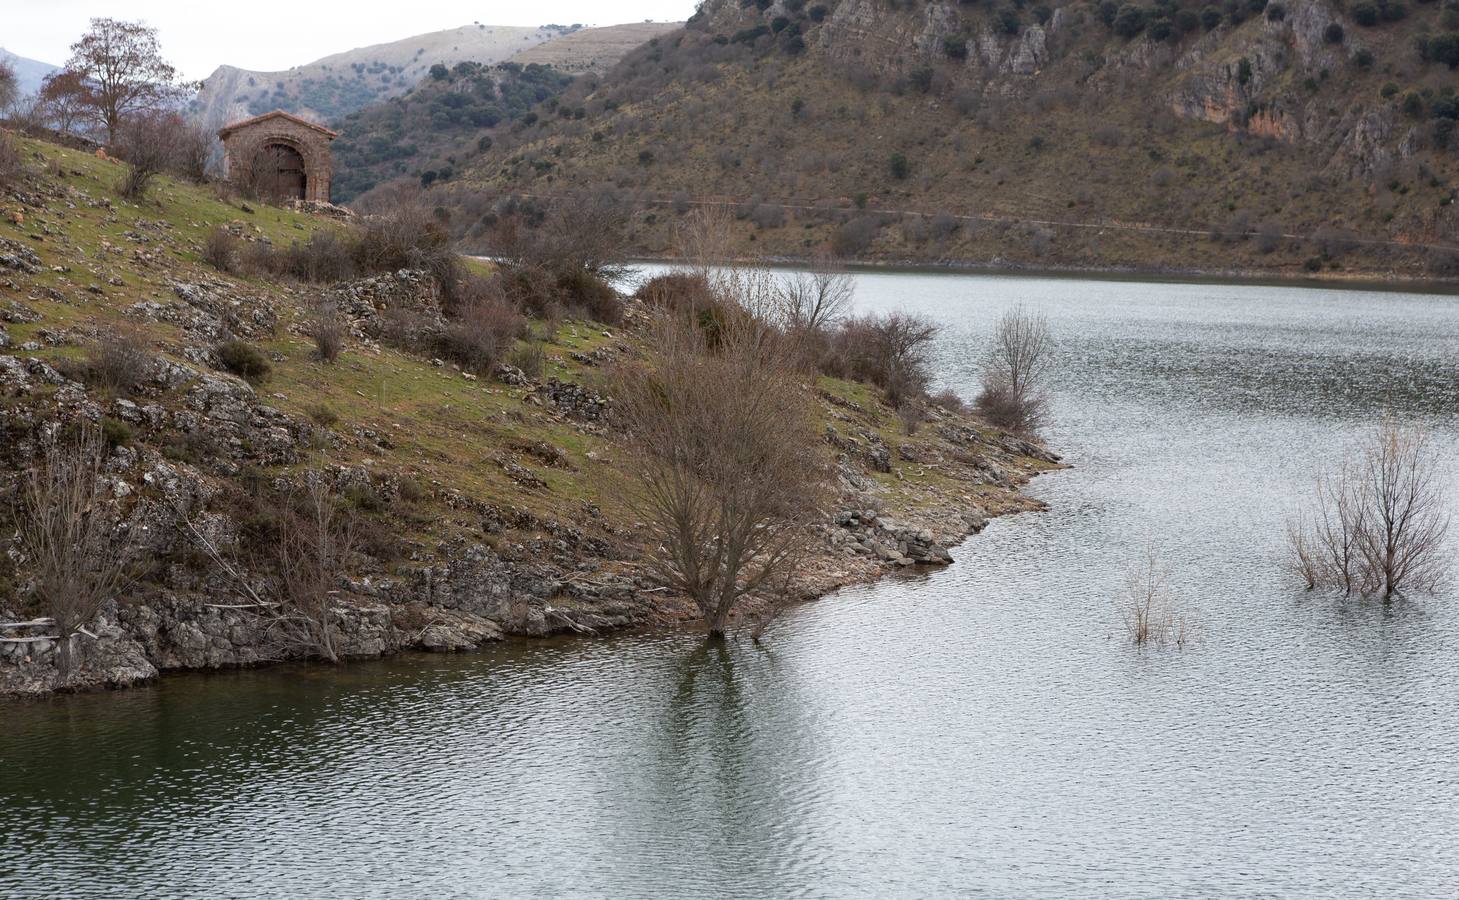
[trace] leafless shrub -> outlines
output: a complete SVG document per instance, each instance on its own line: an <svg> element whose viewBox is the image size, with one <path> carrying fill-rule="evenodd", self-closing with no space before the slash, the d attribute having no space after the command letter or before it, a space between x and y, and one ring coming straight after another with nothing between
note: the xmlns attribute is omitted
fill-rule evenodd
<svg viewBox="0 0 1459 900"><path fill-rule="evenodd" d="M675 254L695 274L707 283L712 269L727 262L731 254L729 249L733 230L733 214L728 206L720 204L699 207L684 219L676 230L674 246Z"/></svg>
<svg viewBox="0 0 1459 900"><path fill-rule="evenodd" d="M980 413L996 425L1022 433L1035 433L1044 423L1048 405L1046 382L1052 369L1054 350L1052 336L1045 316L1032 313L1020 305L1009 310L1000 319L996 327L977 405Z"/></svg>
<svg viewBox="0 0 1459 900"><path fill-rule="evenodd" d="M118 187L118 192L128 199L142 199L154 178L167 170L173 159L173 149L169 117L152 114L140 114L126 120L120 127L115 153L127 163L127 171Z"/></svg>
<svg viewBox="0 0 1459 900"><path fill-rule="evenodd" d="M451 319L440 339L440 353L468 370L483 374L489 374L513 342L525 333L525 321L514 305L498 290L483 288L473 293Z"/></svg>
<svg viewBox="0 0 1459 900"><path fill-rule="evenodd" d="M833 234L831 241L831 251L837 258L852 259L867 250L881 228L881 221L873 216L860 216L840 226Z"/></svg>
<svg viewBox="0 0 1459 900"><path fill-rule="evenodd" d="M24 173L24 162L14 139L8 134L0 131L0 187L7 187L17 182Z"/></svg>
<svg viewBox="0 0 1459 900"><path fill-rule="evenodd" d="M339 656L335 607L341 579L347 568L355 543L355 517L344 508L319 473L311 473L306 485L290 498L289 509L280 519L277 558L282 607L274 626L274 636L290 647L304 650L330 661L337 661Z"/></svg>
<svg viewBox="0 0 1459 900"><path fill-rule="evenodd" d="M351 236L331 229L316 231L302 242L295 241L277 257L274 265L277 272L311 283L333 283L350 279L356 273L355 256L359 245L351 240Z"/></svg>
<svg viewBox="0 0 1459 900"><path fill-rule="evenodd" d="M813 260L809 269L786 276L777 284L778 321L786 330L796 332L817 332L835 325L844 317L851 307L855 289L853 280L828 257L821 256Z"/></svg>
<svg viewBox="0 0 1459 900"><path fill-rule="evenodd" d="M949 389L937 393L929 398L929 403L933 406L955 414L964 414L967 410L967 405L957 393Z"/></svg>
<svg viewBox="0 0 1459 900"><path fill-rule="evenodd" d="M126 328L110 328L88 352L84 360L84 380L119 394L131 394L140 389L156 370L157 361L144 339L138 333Z"/></svg>
<svg viewBox="0 0 1459 900"><path fill-rule="evenodd" d="M1335 475L1319 477L1313 513L1301 515L1287 526L1292 565L1310 589L1320 587L1392 597L1407 590L1434 591L1446 581L1448 561L1443 552L1450 520L1438 454L1423 431L1385 421L1361 452L1345 462Z"/></svg>
<svg viewBox="0 0 1459 900"><path fill-rule="evenodd" d="M1192 621L1177 605L1168 586L1168 574L1160 567L1154 547L1147 547L1144 558L1127 571L1125 594L1121 601L1119 611L1131 641L1139 646L1172 644L1180 649L1184 647L1194 639Z"/></svg>
<svg viewBox="0 0 1459 900"><path fill-rule="evenodd" d="M202 257L205 262L220 272L229 273L233 272L239 264L239 239L225 228L220 226L210 230L204 240Z"/></svg>
<svg viewBox="0 0 1459 900"><path fill-rule="evenodd" d="M23 568L34 580L36 594L54 623L59 640L58 665L63 678L71 672L73 639L97 618L104 604L118 595L127 582L130 553L124 536L117 535L112 506L107 501L101 476L106 450L106 443L98 428L87 426L70 439L57 439L47 446L42 464L28 472L22 491L19 536L24 559Z"/></svg>
<svg viewBox="0 0 1459 900"><path fill-rule="evenodd" d="M926 414L926 404L919 399L908 399L896 408L897 415L903 427L904 432L909 436L916 434Z"/></svg>
<svg viewBox="0 0 1459 900"><path fill-rule="evenodd" d="M881 387L886 393L888 401L897 406L907 399L923 397L930 379L928 353L939 328L928 320L912 314L896 312L877 316L866 316L847 320L831 335L828 353L821 366L827 374L864 381Z"/></svg>
<svg viewBox="0 0 1459 900"><path fill-rule="evenodd" d="M306 332L313 340L320 359L329 364L336 361L343 349L348 329L343 317L335 304L331 302L323 302L313 310L306 325Z"/></svg>
<svg viewBox="0 0 1459 900"><path fill-rule="evenodd" d="M619 369L614 380L614 398L637 453L632 471L633 487L624 496L625 505L639 517L654 548L646 558L663 582L691 598L699 610L710 638L722 637L732 612L747 594L769 591L789 579L821 516L826 478L806 388L798 374L791 349L751 327L730 330L712 349L695 323L665 315L652 342L655 351L648 363Z"/></svg>
<svg viewBox="0 0 1459 900"><path fill-rule="evenodd" d="M526 377L535 381L541 378L546 365L546 355L544 345L539 341L527 341L514 348L508 360L510 364L520 370Z"/></svg>

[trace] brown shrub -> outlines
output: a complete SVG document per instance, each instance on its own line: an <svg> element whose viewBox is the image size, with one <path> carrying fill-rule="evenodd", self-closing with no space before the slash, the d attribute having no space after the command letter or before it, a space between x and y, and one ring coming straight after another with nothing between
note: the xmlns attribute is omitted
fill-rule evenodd
<svg viewBox="0 0 1459 900"><path fill-rule="evenodd" d="M144 340L134 332L124 328L106 333L88 352L83 363L83 377L88 383L99 386L119 394L131 394L140 389L156 370L157 361Z"/></svg>
<svg viewBox="0 0 1459 900"><path fill-rule="evenodd" d="M327 302L321 304L314 310L306 327L306 332L313 340L320 359L331 364L336 361L343 349L347 331L346 322L335 305Z"/></svg>
<svg viewBox="0 0 1459 900"><path fill-rule="evenodd" d="M224 227L217 227L210 231L204 241L202 256L203 260L219 272L232 273L239 264L239 239Z"/></svg>
<svg viewBox="0 0 1459 900"><path fill-rule="evenodd" d="M16 143L8 134L0 133L0 187L7 187L17 182L24 172L24 163Z"/></svg>
<svg viewBox="0 0 1459 900"><path fill-rule="evenodd" d="M465 300L439 339L439 352L467 370L484 374L490 373L512 342L525 333L525 321L514 305L498 290L478 290Z"/></svg>

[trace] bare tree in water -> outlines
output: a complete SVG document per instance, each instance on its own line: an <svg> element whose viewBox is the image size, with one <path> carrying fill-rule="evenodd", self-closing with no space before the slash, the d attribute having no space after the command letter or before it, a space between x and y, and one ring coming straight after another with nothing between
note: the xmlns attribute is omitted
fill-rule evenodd
<svg viewBox="0 0 1459 900"><path fill-rule="evenodd" d="M997 323L977 405L980 411L991 421L1000 426L1024 433L1034 433L1044 422L1047 410L1047 379L1052 369L1054 354L1053 338L1045 316L1032 313L1020 305L1006 312Z"/></svg>
<svg viewBox="0 0 1459 900"><path fill-rule="evenodd" d="M69 439L57 439L47 446L41 463L27 474L21 497L20 535L25 567L35 580L35 589L59 636L58 663L63 679L71 673L74 639L96 620L107 600L114 599L126 584L129 558L125 533L118 532L112 507L104 497L101 475L107 445L96 427L86 427Z"/></svg>
<svg viewBox="0 0 1459 900"><path fill-rule="evenodd" d="M338 661L338 642L334 611L340 582L355 545L353 516L342 508L319 472L311 475L306 485L291 498L290 508L282 514L278 558L282 606L278 620L278 637L292 649L314 654L330 661Z"/></svg>
<svg viewBox="0 0 1459 900"><path fill-rule="evenodd" d="M790 572L813 535L812 525L822 519L826 473L808 394L790 342L773 335L747 315L729 320L711 344L691 317L668 315L659 324L648 363L621 369L615 380L615 400L634 447L633 481L624 502L640 518L653 545L647 560L664 583L694 600L711 639L722 638L732 613L745 595L779 586L778 579Z"/></svg>
<svg viewBox="0 0 1459 900"><path fill-rule="evenodd" d="M1310 588L1327 587L1392 597L1407 590L1433 591L1445 581L1449 559L1443 552L1450 522L1440 457L1423 431L1386 421L1359 454L1346 461L1337 475L1319 479L1313 512L1305 513L1289 525L1289 542L1295 568Z"/></svg>

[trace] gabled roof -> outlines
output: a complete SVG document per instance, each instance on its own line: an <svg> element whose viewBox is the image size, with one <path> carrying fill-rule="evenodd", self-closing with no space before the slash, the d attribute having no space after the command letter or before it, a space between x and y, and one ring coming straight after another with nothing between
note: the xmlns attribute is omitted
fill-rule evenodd
<svg viewBox="0 0 1459 900"><path fill-rule="evenodd" d="M226 125L218 133L219 139L224 139L235 131L276 118L282 118L317 131L330 139L337 137L338 133L322 126L286 112L276 109L276 110Z"/></svg>

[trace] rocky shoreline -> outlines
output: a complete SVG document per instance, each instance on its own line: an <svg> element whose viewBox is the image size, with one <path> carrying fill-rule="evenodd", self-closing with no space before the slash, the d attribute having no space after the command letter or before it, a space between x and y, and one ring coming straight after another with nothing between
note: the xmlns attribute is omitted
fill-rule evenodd
<svg viewBox="0 0 1459 900"><path fill-rule="evenodd" d="M691 607L635 573L613 547L584 528L482 505L460 494L447 501L470 508L500 534L538 533L534 540L486 543L453 538L392 572L364 571L342 583L345 598L332 609L340 659L370 659L407 651L459 652L511 637L536 638L567 632L589 636L635 628L677 626L694 618ZM858 501L820 526L820 540L802 564L795 600L804 601L911 567L944 565L952 561L951 547L981 530L992 516L1042 507L1016 490L1041 470L1057 466L1057 457L1037 445L972 427L960 416L944 415L924 441L900 447L901 461L941 467L957 490L920 488L900 498L887 500L871 473L891 470L890 452L872 433L828 435L839 451L841 494ZM41 697L55 692L129 687L171 672L256 666L310 657L273 640L274 618L243 595L215 565L173 565L142 597L109 606L94 625L72 639L73 669L64 679L56 666L59 648L45 620L29 619L0 601L0 696ZM102 408L77 384L40 360L0 356L0 390L11 396L46 385L57 417L122 415L140 430L165 428L190 415L193 430L222 427L238 446L270 448L287 457L308 427L263 404L245 382L194 370L157 376L192 383L184 410L117 399L110 410ZM207 506L216 490L205 471L147 448L118 447L105 465L112 492L120 501L135 498L124 527L153 555L177 557L188 540L187 527L222 536L240 527ZM548 382L528 389L523 402L553 407L561 394L565 415L590 416L599 408L576 384L565 390ZM15 415L36 416L39 406L8 408L0 423L16 434ZM348 467L334 467L329 476L343 486L369 475ZM599 521L600 530L612 534L613 525Z"/></svg>

